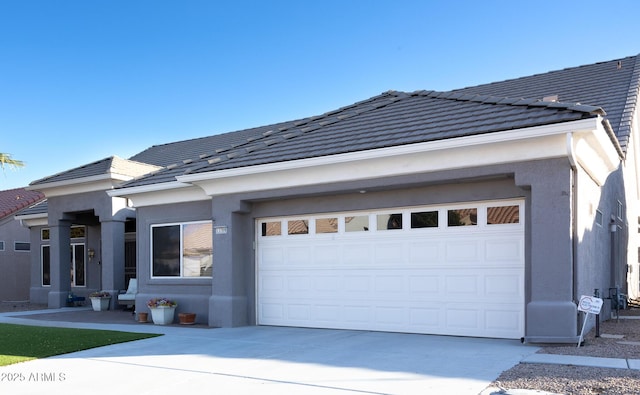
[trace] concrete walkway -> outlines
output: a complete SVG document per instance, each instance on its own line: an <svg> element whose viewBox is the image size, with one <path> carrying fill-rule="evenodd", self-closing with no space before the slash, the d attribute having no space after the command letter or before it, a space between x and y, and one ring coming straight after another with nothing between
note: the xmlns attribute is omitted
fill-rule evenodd
<svg viewBox="0 0 640 395"><path fill-rule="evenodd" d="M164 334L160 337L122 344L118 344L0 368L0 393L14 394L51 393L80 394L169 394L173 393L274 394L479 394L502 372L521 362L569 363L579 366L584 359L560 359L555 356L535 353L539 348L513 340L504 340L357 331L269 327L247 327L214 329L203 327L165 326L135 323L126 312L115 312L123 323L77 322L62 319L83 313L78 308L0 314L0 322L32 325L88 328ZM637 368L640 361L633 361L628 367ZM584 363L604 362L589 360Z"/></svg>

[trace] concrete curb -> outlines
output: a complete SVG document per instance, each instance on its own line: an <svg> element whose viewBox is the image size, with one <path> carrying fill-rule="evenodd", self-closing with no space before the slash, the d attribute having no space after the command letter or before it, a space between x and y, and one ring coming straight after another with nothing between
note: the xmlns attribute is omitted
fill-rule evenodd
<svg viewBox="0 0 640 395"><path fill-rule="evenodd" d="M534 363L555 364L594 367L612 368L625 369L636 369L640 370L640 360L629 360L621 358L608 358L581 356L550 354L533 354L524 358L521 362L524 363Z"/></svg>

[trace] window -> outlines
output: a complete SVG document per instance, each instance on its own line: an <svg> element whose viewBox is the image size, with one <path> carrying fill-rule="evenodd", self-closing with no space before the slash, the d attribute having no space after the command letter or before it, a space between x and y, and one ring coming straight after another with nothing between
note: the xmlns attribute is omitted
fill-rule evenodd
<svg viewBox="0 0 640 395"><path fill-rule="evenodd" d="M163 225L155 225L151 227L152 273L152 277L182 277L187 278L212 277L213 251L213 228L211 222L194 222L190 223Z"/></svg>
<svg viewBox="0 0 640 395"><path fill-rule="evenodd" d="M0 241L0 251L4 251L5 250L4 241Z"/></svg>
<svg viewBox="0 0 640 395"><path fill-rule="evenodd" d="M438 227L438 211L428 211L424 212L411 212L411 228L425 228Z"/></svg>
<svg viewBox="0 0 640 395"><path fill-rule="evenodd" d="M369 216L346 216L345 219L345 232L352 232L369 231Z"/></svg>
<svg viewBox="0 0 640 395"><path fill-rule="evenodd" d="M43 245L42 248L41 260L42 276L42 286L51 286L50 269L50 245Z"/></svg>
<svg viewBox="0 0 640 395"><path fill-rule="evenodd" d="M308 234L309 232L309 221L307 220L289 220L288 223L288 233L289 235L293 235Z"/></svg>
<svg viewBox="0 0 640 395"><path fill-rule="evenodd" d="M623 217L623 205L621 201L617 201L617 215L618 219L622 219Z"/></svg>
<svg viewBox="0 0 640 395"><path fill-rule="evenodd" d="M274 221L270 222L266 222L262 223L262 236L278 236L282 234L282 225L280 221Z"/></svg>
<svg viewBox="0 0 640 395"><path fill-rule="evenodd" d="M86 286L86 271L85 248L84 244L77 243L70 246L70 281L72 286L79 287ZM51 286L51 264L50 245L41 245L41 266L42 286Z"/></svg>
<svg viewBox="0 0 640 395"><path fill-rule="evenodd" d="M603 226L603 214L600 210L596 210L595 219L596 226L597 225L601 227Z"/></svg>
<svg viewBox="0 0 640 395"><path fill-rule="evenodd" d="M468 226L477 225L477 208L469 208L467 209L454 209L448 210L448 226L452 227L457 226Z"/></svg>
<svg viewBox="0 0 640 395"><path fill-rule="evenodd" d="M85 256L85 248L84 244L71 243L71 260L70 264L71 268L71 285L78 287L82 286L86 286L85 275L86 271Z"/></svg>
<svg viewBox="0 0 640 395"><path fill-rule="evenodd" d="M30 251L30 243L28 242L15 242L14 245L14 251L21 251L26 252Z"/></svg>
<svg viewBox="0 0 640 395"><path fill-rule="evenodd" d="M86 234L86 230L85 226L75 225L77 226L71 226L70 229L70 238L85 238ZM43 228L41 231L41 240L44 241L50 240L50 229L48 228Z"/></svg>
<svg viewBox="0 0 640 395"><path fill-rule="evenodd" d="M317 218L316 221L316 234L327 233L338 233L338 218Z"/></svg>
<svg viewBox="0 0 640 395"><path fill-rule="evenodd" d="M394 214L381 214L377 215L377 230L393 230L402 229L402 213L396 213Z"/></svg>
<svg viewBox="0 0 640 395"><path fill-rule="evenodd" d="M487 207L487 225L502 224L515 224L519 223L519 206L515 205L511 206Z"/></svg>

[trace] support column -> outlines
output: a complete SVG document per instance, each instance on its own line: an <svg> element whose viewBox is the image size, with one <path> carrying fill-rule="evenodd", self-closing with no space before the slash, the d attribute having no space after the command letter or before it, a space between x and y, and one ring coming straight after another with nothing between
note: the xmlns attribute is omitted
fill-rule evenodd
<svg viewBox="0 0 640 395"><path fill-rule="evenodd" d="M60 308L66 306L67 296L71 289L71 274L70 227L71 223L64 220L59 220L58 222L50 226L50 264L51 286L48 296L48 308Z"/></svg>
<svg viewBox="0 0 640 395"><path fill-rule="evenodd" d="M124 238L125 228L125 221L109 220L101 222L101 254L100 258L101 270L101 289L111 293L113 295L111 299L111 309L117 305L117 295L120 290L126 289L124 276L125 256L125 242Z"/></svg>
<svg viewBox="0 0 640 395"><path fill-rule="evenodd" d="M531 189L531 196L527 222L529 230L527 237L530 250L530 262L527 268L527 280L530 298L526 306L526 323L525 340L534 343L574 343L578 341L577 322L577 307L573 300L574 284L573 274L572 201L573 197L572 182L572 171L567 160L533 162L516 174L516 186L528 185Z"/></svg>
<svg viewBox="0 0 640 395"><path fill-rule="evenodd" d="M252 240L251 221L248 215L248 205L232 197L215 197L213 201L214 232L213 237L213 266L212 295L209 302L209 325L219 327L230 327L241 326L249 324L248 312L248 288L247 283L252 283L246 275L251 272L252 262Z"/></svg>

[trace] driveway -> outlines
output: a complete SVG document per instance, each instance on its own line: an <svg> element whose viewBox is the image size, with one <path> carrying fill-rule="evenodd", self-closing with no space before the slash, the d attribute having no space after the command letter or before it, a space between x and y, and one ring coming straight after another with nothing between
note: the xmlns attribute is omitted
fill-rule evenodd
<svg viewBox="0 0 640 395"><path fill-rule="evenodd" d="M185 393L256 394L478 394L503 371L508 369L539 348L522 344L518 341L357 331L269 327L250 327L211 329L170 326L162 327L150 324L127 325L85 324L30 320L0 315L0 322L9 322L151 332L162 332L166 336L110 346L0 368L0 393L15 394L53 393L76 394L166 394Z"/></svg>

